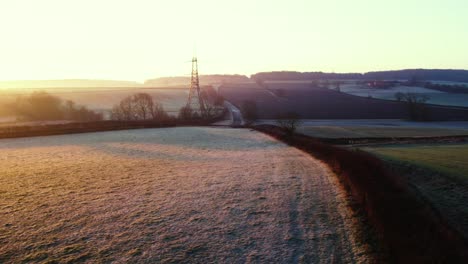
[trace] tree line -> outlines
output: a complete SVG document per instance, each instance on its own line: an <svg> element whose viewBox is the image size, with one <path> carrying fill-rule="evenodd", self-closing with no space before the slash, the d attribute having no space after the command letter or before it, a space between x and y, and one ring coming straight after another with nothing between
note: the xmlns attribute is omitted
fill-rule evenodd
<svg viewBox="0 0 468 264"><path fill-rule="evenodd" d="M73 100L64 100L58 97L43 91L37 91L27 95L20 95L11 100L0 102L0 112L4 116L14 116L19 121L38 121L61 120L69 120L83 122L104 120L103 114L89 109L85 106L78 105ZM177 119L184 120L207 119L213 118L222 114L224 110L224 99L215 92L208 89L202 93L205 103L205 111L201 112L186 106L182 107L177 116L172 117L164 110L163 105L154 98L148 93L138 93L125 97L118 103L114 105L110 111L110 120L125 121L159 120Z"/></svg>
<svg viewBox="0 0 468 264"><path fill-rule="evenodd" d="M16 116L17 120L22 121L33 121L56 120L92 121L102 120L103 118L102 114L91 110L84 106L80 106L71 100L63 100L46 92L38 91L30 94L17 96L13 102L7 103L5 104L4 109L8 109L9 114Z"/></svg>
<svg viewBox="0 0 468 264"><path fill-rule="evenodd" d="M158 102L150 95L146 93L139 93L132 95L130 95L121 100L118 104L114 105L111 111L111 119L121 121L132 121L155 120L167 120L176 118L169 115L164 109L162 104ZM223 103L224 105L224 99L213 91L208 90L201 93L205 103L203 112L193 109L188 106L183 106L179 111L177 118L181 120L186 120L209 119L221 115L224 110Z"/></svg>
<svg viewBox="0 0 468 264"><path fill-rule="evenodd" d="M274 72L262 72L251 75L252 80L272 81L277 80L323 80L327 79L334 80L362 80L366 81L373 80L410 80L415 77L420 80L434 80L460 82L468 82L468 70L454 70L446 69L448 70L426 69L409 69L405 70L385 71L379 71L363 73L337 73L315 72L278 71Z"/></svg>
<svg viewBox="0 0 468 264"><path fill-rule="evenodd" d="M168 118L168 114L164 110L162 105L154 100L149 94L145 93L139 93L132 95L128 96L121 100L118 104L114 105L111 111L111 119L115 120L124 121L149 120L160 120Z"/></svg>

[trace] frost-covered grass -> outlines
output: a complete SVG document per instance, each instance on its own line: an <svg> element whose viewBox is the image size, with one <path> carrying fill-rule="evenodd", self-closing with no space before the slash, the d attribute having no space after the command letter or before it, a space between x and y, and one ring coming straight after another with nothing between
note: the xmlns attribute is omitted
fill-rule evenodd
<svg viewBox="0 0 468 264"><path fill-rule="evenodd" d="M408 93L406 92L415 93L436 94L445 93L437 90L420 87L413 86L415 87L405 86L397 86L386 89L382 89L370 88L366 86L360 85L351 84L341 85L340 90L343 92L361 96L366 96L370 95L377 98L380 96L387 96L391 95L393 97L395 93L399 92Z"/></svg>
<svg viewBox="0 0 468 264"><path fill-rule="evenodd" d="M468 83L464 82L458 82L446 81L430 80L430 82L435 84L452 85L466 85L468 90Z"/></svg>
<svg viewBox="0 0 468 264"><path fill-rule="evenodd" d="M387 89L371 89L361 85L350 84L341 86L341 91L349 94L363 97L367 97L371 96L373 98L389 100L395 100L395 93L399 92L408 93L426 94L429 98L428 103L433 104L440 105L457 106L461 106L468 107L468 94L461 94L447 93L435 90L419 87L398 86Z"/></svg>
<svg viewBox="0 0 468 264"><path fill-rule="evenodd" d="M94 263L115 261L120 263L191 262L330 262L334 261L361 262L366 260L366 249L356 241L354 219L347 208L345 196L335 177L325 165L296 149L280 143L265 135L247 129L187 128L150 129L0 140L0 262L85 262Z"/></svg>

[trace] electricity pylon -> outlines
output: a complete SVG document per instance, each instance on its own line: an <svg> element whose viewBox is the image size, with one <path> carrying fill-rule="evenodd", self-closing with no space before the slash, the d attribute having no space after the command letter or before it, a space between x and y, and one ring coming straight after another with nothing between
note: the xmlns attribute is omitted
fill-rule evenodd
<svg viewBox="0 0 468 264"><path fill-rule="evenodd" d="M197 57L193 57L192 60L192 64L191 83L190 88L189 95L186 107L191 109L192 113L197 113L201 116L205 116L205 104L203 98L200 93L199 77L198 72L198 64Z"/></svg>

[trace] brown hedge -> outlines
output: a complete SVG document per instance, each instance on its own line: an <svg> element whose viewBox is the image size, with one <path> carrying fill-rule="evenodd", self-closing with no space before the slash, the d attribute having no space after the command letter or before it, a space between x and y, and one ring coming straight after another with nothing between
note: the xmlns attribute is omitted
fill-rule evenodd
<svg viewBox="0 0 468 264"><path fill-rule="evenodd" d="M347 149L324 143L310 137L302 135L287 136L285 132L278 127L269 125L259 125L255 129L270 135L288 144L298 148L329 164L352 195L365 212L369 221L375 230L384 246L388 249L390 257L398 263L468 263L468 246L461 236L453 230L433 212L430 206L410 191L402 177L390 172L385 166L383 162L376 157L363 151Z"/></svg>

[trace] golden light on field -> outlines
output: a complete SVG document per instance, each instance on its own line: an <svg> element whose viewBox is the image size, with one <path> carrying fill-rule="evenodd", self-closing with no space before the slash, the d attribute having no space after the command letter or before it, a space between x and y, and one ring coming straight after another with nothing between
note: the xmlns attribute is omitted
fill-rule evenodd
<svg viewBox="0 0 468 264"><path fill-rule="evenodd" d="M129 80L141 81L152 77L186 74L190 66L184 63L191 57L195 43L201 62L200 68L203 73L230 73L251 74L259 71L282 70L315 71L362 71L419 67L432 68L468 68L468 38L465 27L468 22L465 13L468 7L467 1L386 1L315 1L305 0L283 1L249 1L245 0L229 1L152 1L148 0L130 1L101 1L19 0L0 2L0 80L53 79L85 78Z"/></svg>

